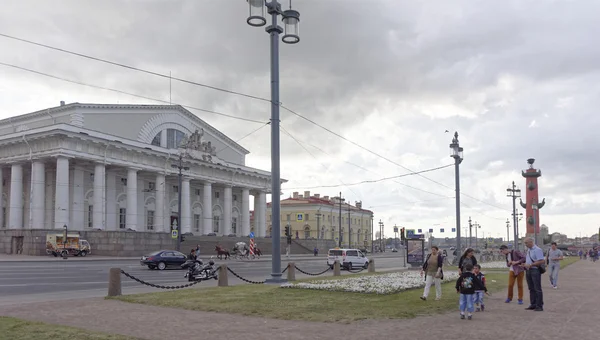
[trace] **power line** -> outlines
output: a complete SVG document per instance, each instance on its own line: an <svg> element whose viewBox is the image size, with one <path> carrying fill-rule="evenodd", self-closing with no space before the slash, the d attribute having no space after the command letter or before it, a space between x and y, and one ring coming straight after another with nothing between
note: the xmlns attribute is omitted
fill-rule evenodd
<svg viewBox="0 0 600 340"><path fill-rule="evenodd" d="M449 164L447 165L433 168L422 170L416 173L409 173L388 177L378 179L374 180L368 180L347 184L344 185L351 186L370 183L375 183L393 179L424 173L442 169L455 165L453 164ZM322 186L308 187L290 188L289 190L311 189L322 188L328 188L339 187L339 185L324 185Z"/></svg>
<svg viewBox="0 0 600 340"><path fill-rule="evenodd" d="M477 214L482 215L491 219L502 220L504 221L506 219L504 218L495 217L487 215L486 214L481 212L477 212ZM473 210L476 210L473 207L465 203L461 200L460 204L465 206L465 207L469 208Z"/></svg>
<svg viewBox="0 0 600 340"><path fill-rule="evenodd" d="M282 126L280 124L280 129L287 135L291 138L299 145L317 161L320 165L324 167L326 171L328 171L327 167L321 163L313 153L312 153L306 148L292 135ZM338 178L338 181L343 184L340 186L344 186L357 196L360 197L360 195L358 194L344 183L341 179ZM285 188L288 190L295 190L292 188Z"/></svg>
<svg viewBox="0 0 600 340"><path fill-rule="evenodd" d="M207 88L214 90L258 100L259 100L271 103L271 100L256 96L246 94L213 86L197 82L171 76L153 71L151 71L128 65L80 53L56 47L9 35L0 32L0 36L11 39L34 45L77 56L88 59L112 65L160 77L185 83Z"/></svg>
<svg viewBox="0 0 600 340"><path fill-rule="evenodd" d="M238 143L240 142L244 139L257 132L266 126L270 125L270 122L268 122L258 128L245 135L239 139L234 142ZM221 149L216 152L216 153L220 153L220 152L232 147L228 145Z"/></svg>
<svg viewBox="0 0 600 340"><path fill-rule="evenodd" d="M89 87L113 92L127 95L144 99L168 104L172 106L172 103L168 101L163 100L145 96L132 93L116 89L95 85L85 83L38 71L15 65L2 62L0 62L0 65L17 69L28 72L47 77L71 83L75 84ZM188 105L178 104L185 108L194 110L213 114L225 117L254 123L265 124L265 122L231 115L211 110L196 107Z"/></svg>
<svg viewBox="0 0 600 340"><path fill-rule="evenodd" d="M205 84L160 73L100 58L36 42L2 33L0 33L0 36L7 38L61 52L104 63L160 77L206 88L231 94L237 95L270 103L271 100L264 98ZM281 108L313 124L343 140L363 150L421 177L436 184L451 190L455 189L442 183L422 175L418 172L412 170L384 156L358 144L310 119L279 103ZM51 77L57 79L74 83L124 94L155 101L168 103L165 101L129 93L122 91L90 85L74 81L68 80L8 64L0 63L6 66L13 67ZM260 122L253 120L224 114L209 110L202 109L189 106L184 107L246 121L264 124L264 122ZM498 209L505 210L505 209L483 201L462 192L462 195Z"/></svg>

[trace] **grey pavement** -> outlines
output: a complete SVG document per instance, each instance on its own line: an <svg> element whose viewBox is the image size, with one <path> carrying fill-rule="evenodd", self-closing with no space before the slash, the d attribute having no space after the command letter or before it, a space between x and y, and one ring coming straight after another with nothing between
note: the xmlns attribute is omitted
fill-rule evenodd
<svg viewBox="0 0 600 340"><path fill-rule="evenodd" d="M217 313L192 311L136 304L100 299L90 299L71 301L68 308L57 309L56 303L29 304L0 307L0 315L8 315L25 319L78 327L101 332L127 335L150 340L188 340L191 334L201 334L205 337L225 337L230 338L247 337L250 331L254 339L271 339L274 334L287 340L306 339L325 339L340 338L347 339L400 338L477 339L488 336L498 339L595 339L600 332L600 325L597 321L597 307L600 302L599 286L600 264L581 260L561 271L560 290L545 289L545 312L524 311L526 305L504 304L505 292L497 293L486 301L486 312L475 314L473 320L460 320L457 311L445 314L398 320L372 320L343 324L277 320L245 316L229 316ZM544 289L549 286L546 275L544 275ZM435 307L436 301L421 302ZM156 315L160 315L160 323L156 323ZM360 313L360 311L349 311L349 313Z"/></svg>
<svg viewBox="0 0 600 340"><path fill-rule="evenodd" d="M131 260L101 260L93 261L65 259L53 261L46 261L0 262L0 305L9 305L30 302L55 301L69 299L106 296L107 290L109 269L117 267L140 279L154 284L167 285L179 285L188 283L184 277L185 271L180 269L152 270L140 265L139 259ZM255 281L262 281L271 274L271 263L269 259L264 261L250 260L216 260L216 264L226 263L233 271L247 279ZM307 258L284 258L282 264L284 269L288 262L296 262L297 267L309 273L316 273L321 272L327 268L325 257L309 257ZM145 286L122 275L123 294L129 294L158 291L159 289ZM382 270L403 267L403 257L376 257L376 268ZM213 280L200 283L193 287L215 287L217 282ZM244 284L244 282L229 274L229 285ZM307 276L297 272L296 277L301 278ZM329 272L323 275L333 275Z"/></svg>

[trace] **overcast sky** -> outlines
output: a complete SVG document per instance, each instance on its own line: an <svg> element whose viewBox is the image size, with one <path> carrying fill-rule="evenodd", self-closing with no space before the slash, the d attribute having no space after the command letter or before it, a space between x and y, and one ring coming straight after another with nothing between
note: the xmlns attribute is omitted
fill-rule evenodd
<svg viewBox="0 0 600 340"><path fill-rule="evenodd" d="M524 190L521 170L527 168L526 160L534 157L543 174L540 180L540 198L547 198L540 219L553 232L559 231L574 236L596 234L600 223L600 145L598 137L600 97L600 46L598 42L600 1L440 1L424 2L393 0L293 0L292 6L301 12L301 43L281 46L281 102L290 108L338 134L390 160L385 160L283 110L282 125L297 141L282 133L282 176L290 181L284 185L284 199L296 190L333 196L341 191L346 200L360 201L384 222L389 236L394 224L411 228L435 228L437 237L451 236L450 229L455 226L454 167L423 174L428 179L416 176L352 186L346 184L392 176L452 164L448 146L453 136L444 130L458 131L465 158L461 166L462 200L462 225L466 227L469 216L480 224L485 235L504 236L513 204L505 192L513 180ZM0 7L0 33L7 34L211 85L262 97L269 98L269 38L264 29L247 26L248 7L245 0L130 1L120 0L5 0ZM168 80L0 37L0 61L90 84L111 88L169 101ZM126 95L86 87L0 66L0 118L8 117L58 105L58 101L110 103L156 103ZM269 103L173 81L171 101L267 122L270 115ZM239 142L251 151L246 164L269 171L270 135L268 126ZM260 125L195 111L197 115L237 141ZM336 188L316 188L325 185L341 185Z"/></svg>

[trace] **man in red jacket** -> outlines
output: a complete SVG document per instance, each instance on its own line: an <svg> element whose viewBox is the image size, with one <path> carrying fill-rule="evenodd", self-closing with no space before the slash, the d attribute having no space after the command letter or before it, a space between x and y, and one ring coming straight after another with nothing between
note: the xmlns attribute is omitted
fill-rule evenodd
<svg viewBox="0 0 600 340"><path fill-rule="evenodd" d="M525 273L524 269L519 265L525 263L526 259L524 255L517 250L509 250L505 244L500 247L500 251L505 255L506 259L507 267L510 268L509 272L508 295L504 303L510 303L513 298L514 287L515 281L517 282L518 292L518 304L521 305L523 304L523 281Z"/></svg>

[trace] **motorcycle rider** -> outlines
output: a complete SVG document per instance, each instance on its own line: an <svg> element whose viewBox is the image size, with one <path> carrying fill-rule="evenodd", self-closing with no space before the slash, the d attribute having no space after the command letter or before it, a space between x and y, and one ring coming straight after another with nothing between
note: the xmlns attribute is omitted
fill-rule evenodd
<svg viewBox="0 0 600 340"><path fill-rule="evenodd" d="M187 259L190 260L195 261L197 260L196 249L191 249L190 254L189 254Z"/></svg>

